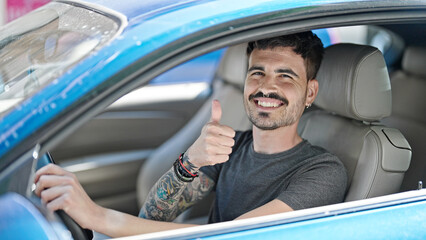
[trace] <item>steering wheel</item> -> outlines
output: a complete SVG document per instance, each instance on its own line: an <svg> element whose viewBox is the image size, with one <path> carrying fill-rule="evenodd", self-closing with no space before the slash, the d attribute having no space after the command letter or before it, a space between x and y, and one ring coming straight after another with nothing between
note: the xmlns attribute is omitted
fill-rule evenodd
<svg viewBox="0 0 426 240"><path fill-rule="evenodd" d="M89 229L84 229L73 220L65 211L61 210L57 210L55 213L60 217L64 224L71 233L74 239L79 240L91 240L93 237L92 231L88 230Z"/></svg>
<svg viewBox="0 0 426 240"><path fill-rule="evenodd" d="M65 211L61 210L60 210L55 211L55 212L63 222L64 224L71 233L74 239L81 240L90 240L93 238L93 234L91 230L85 229L84 229L73 220ZM37 162L37 169L38 169L50 163L55 163L52 157L49 152L46 152Z"/></svg>

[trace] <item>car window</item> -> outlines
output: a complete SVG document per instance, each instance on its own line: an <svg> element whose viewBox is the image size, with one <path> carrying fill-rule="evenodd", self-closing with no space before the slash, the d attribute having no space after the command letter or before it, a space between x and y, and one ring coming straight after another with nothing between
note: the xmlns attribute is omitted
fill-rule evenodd
<svg viewBox="0 0 426 240"><path fill-rule="evenodd" d="M19 19L5 26L1 32L0 39L0 114L27 97L50 81L62 74L72 65L113 38L119 27L116 21L95 12L61 3L52 3Z"/></svg>
<svg viewBox="0 0 426 240"><path fill-rule="evenodd" d="M400 57L405 44L402 38L394 33L380 26L368 25L360 25L358 26L354 26L330 28L314 30L313 32L317 34L321 39L325 47L333 44L342 43L350 43L368 45L378 48L382 53L389 69Z"/></svg>
<svg viewBox="0 0 426 240"><path fill-rule="evenodd" d="M168 84L183 83L187 83L202 82L211 83L214 77L217 68L225 49L221 49L203 55L196 58L188 61L175 67L155 78L150 82L151 85Z"/></svg>

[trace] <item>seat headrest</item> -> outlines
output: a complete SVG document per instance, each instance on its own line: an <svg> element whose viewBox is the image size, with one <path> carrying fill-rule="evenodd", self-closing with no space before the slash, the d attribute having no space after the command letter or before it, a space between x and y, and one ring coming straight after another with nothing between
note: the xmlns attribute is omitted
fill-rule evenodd
<svg viewBox="0 0 426 240"><path fill-rule="evenodd" d="M413 75L422 77L426 77L426 48L420 47L407 47L404 53L402 61L402 67L406 73L413 74Z"/></svg>
<svg viewBox="0 0 426 240"><path fill-rule="evenodd" d="M217 76L229 83L233 85L238 86L238 88L243 89L247 70L248 61L246 53L247 43L243 43L229 47L222 58L217 72Z"/></svg>
<svg viewBox="0 0 426 240"><path fill-rule="evenodd" d="M388 73L383 56L379 50L375 47L352 44L337 44L326 48L323 61L317 75L317 79L319 83L319 90L318 95L315 101L316 105L326 110L340 115L358 120L370 122L379 120L391 114L391 87Z"/></svg>

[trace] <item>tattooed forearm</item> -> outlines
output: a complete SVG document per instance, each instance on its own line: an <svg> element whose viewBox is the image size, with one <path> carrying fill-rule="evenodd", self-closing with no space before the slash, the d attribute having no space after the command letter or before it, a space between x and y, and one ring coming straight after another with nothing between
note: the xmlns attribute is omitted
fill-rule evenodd
<svg viewBox="0 0 426 240"><path fill-rule="evenodd" d="M143 218L156 220L167 221L172 221L177 215L177 207L178 201L183 191L186 184L178 179L175 174L172 168L161 177L154 186L151 190L144 204L141 209L139 216Z"/></svg>
<svg viewBox="0 0 426 240"><path fill-rule="evenodd" d="M160 178L151 190L144 204L141 209L139 216L143 218L164 221L173 221L178 215L201 199L207 196L214 186L214 182L206 175L200 172L199 177L194 179L192 182L186 183L178 179L174 172L173 168Z"/></svg>
<svg viewBox="0 0 426 240"><path fill-rule="evenodd" d="M182 193L182 195L180 199L179 200L179 214L188 208L192 206L205 197L211 192L215 184L213 180L211 179L206 175L201 172L200 172L198 178L194 179L194 181L188 184L189 186L186 187Z"/></svg>

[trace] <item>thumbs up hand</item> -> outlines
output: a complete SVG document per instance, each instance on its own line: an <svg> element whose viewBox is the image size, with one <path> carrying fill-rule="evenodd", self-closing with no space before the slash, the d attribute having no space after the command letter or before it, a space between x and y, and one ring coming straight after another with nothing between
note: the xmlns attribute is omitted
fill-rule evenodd
<svg viewBox="0 0 426 240"><path fill-rule="evenodd" d="M204 166L210 165L214 165L220 163L225 162L229 159L229 155L232 151L232 146L234 145L234 141L235 131L231 127L219 124L222 114L222 110L219 101L215 100L212 103L212 109L210 121L203 128L199 137L187 151L187 155L190 162L197 168Z"/></svg>

